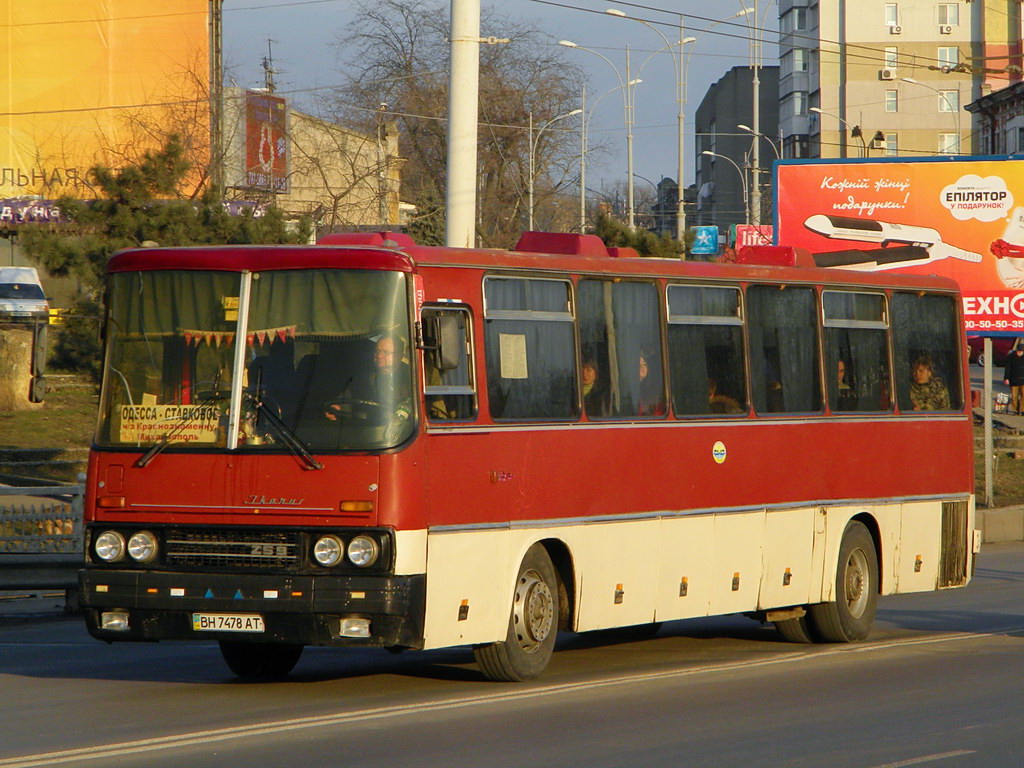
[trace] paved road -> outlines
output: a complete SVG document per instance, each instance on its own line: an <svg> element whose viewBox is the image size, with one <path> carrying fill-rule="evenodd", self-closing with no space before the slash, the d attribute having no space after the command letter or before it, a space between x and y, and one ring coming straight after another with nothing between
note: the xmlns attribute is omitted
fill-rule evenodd
<svg viewBox="0 0 1024 768"><path fill-rule="evenodd" d="M104 645L88 638L76 620L0 622L0 767L45 765L188 766L339 766L353 764L399 766L857 766L1020 766L1024 739L1024 544L990 546L983 554L975 581L965 590L883 598L877 627L867 643L848 646L802 646L783 643L772 630L738 616L669 624L648 641L613 635L564 636L547 676L529 685L500 685L482 681L467 650L404 654L308 649L290 680L274 684L243 684L229 676L213 644Z"/></svg>

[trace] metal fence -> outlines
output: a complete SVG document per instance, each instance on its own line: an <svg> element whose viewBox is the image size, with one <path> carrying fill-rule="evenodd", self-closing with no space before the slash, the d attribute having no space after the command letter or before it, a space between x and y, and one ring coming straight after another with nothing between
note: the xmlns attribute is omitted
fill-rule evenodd
<svg viewBox="0 0 1024 768"><path fill-rule="evenodd" d="M74 589L77 579L77 572L83 561L82 517L84 488L80 484L36 487L18 487L0 486L0 589Z"/></svg>

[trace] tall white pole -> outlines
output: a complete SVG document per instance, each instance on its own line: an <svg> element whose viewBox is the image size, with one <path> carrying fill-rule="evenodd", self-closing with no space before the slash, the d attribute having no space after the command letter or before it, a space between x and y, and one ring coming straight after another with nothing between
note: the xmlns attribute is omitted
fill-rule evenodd
<svg viewBox="0 0 1024 768"><path fill-rule="evenodd" d="M534 187L535 165L535 150L532 109L529 112L529 125L528 136L529 140L528 149L528 225L528 231L533 231L534 227Z"/></svg>
<svg viewBox="0 0 1024 768"><path fill-rule="evenodd" d="M750 205L751 209L750 222L755 225L760 225L761 217L760 166L759 86L760 33L758 7L758 0L754 0L754 11L748 19L752 18L750 29L751 33L752 75L752 126L754 137L751 159L752 165L751 178Z"/></svg>
<svg viewBox="0 0 1024 768"><path fill-rule="evenodd" d="M474 247L474 224L476 201L480 10L480 0L451 0L451 25L447 152L446 225L446 245L450 247Z"/></svg>
<svg viewBox="0 0 1024 768"><path fill-rule="evenodd" d="M630 231L635 231L634 185L633 180L633 105L635 94L635 86L630 85L631 80L630 69L630 50L627 43L625 51L626 55L625 62L625 74L627 101L627 188L628 226Z"/></svg>
<svg viewBox="0 0 1024 768"><path fill-rule="evenodd" d="M581 99L581 141L580 164L580 219L579 230L580 234L586 234L586 168L587 136L586 87L583 85Z"/></svg>
<svg viewBox="0 0 1024 768"><path fill-rule="evenodd" d="M685 100L684 17L680 13L679 18L679 32L677 82L677 151L678 155L676 236L682 248L682 255L685 259L685 248L684 171L684 110Z"/></svg>

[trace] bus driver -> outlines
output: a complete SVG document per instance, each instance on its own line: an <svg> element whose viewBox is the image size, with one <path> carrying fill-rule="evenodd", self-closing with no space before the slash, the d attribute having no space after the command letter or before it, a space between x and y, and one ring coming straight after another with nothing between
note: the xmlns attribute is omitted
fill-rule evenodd
<svg viewBox="0 0 1024 768"><path fill-rule="evenodd" d="M327 403L324 414L329 421L337 421L341 417L350 417L376 424L408 420L412 410L410 375L408 365L400 359L401 343L393 337L384 335L375 344L373 359L373 369L365 375L351 381L337 398Z"/></svg>

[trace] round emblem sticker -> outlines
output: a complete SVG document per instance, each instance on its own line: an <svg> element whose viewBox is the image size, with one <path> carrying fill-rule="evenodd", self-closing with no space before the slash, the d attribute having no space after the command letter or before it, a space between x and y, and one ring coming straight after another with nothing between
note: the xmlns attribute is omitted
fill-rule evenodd
<svg viewBox="0 0 1024 768"><path fill-rule="evenodd" d="M716 463L721 464L726 460L727 452L725 444L720 441L716 441L712 449L713 458Z"/></svg>

